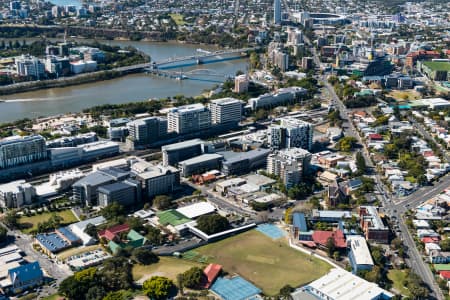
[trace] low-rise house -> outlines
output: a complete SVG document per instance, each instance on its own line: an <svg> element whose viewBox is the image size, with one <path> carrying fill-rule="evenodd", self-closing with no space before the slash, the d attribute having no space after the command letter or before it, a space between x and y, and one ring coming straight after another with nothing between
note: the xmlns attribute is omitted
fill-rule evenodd
<svg viewBox="0 0 450 300"><path fill-rule="evenodd" d="M428 256L429 255L431 251L435 250L440 251L441 249L441 248L438 244L434 243L425 243L425 252Z"/></svg>
<svg viewBox="0 0 450 300"><path fill-rule="evenodd" d="M222 266L217 264L209 264L203 271L203 272L205 276L205 281L202 285L205 289L209 289L219 275L222 269Z"/></svg>
<svg viewBox="0 0 450 300"><path fill-rule="evenodd" d="M106 240L111 241L120 241L120 239L119 235L122 233L130 231L130 228L128 224L120 224L122 225L117 225L98 232L98 235L99 239L105 238Z"/></svg>

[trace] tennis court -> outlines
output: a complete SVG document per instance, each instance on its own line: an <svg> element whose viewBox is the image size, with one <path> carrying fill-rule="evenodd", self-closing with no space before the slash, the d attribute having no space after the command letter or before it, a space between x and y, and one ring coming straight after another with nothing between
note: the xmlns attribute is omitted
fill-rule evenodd
<svg viewBox="0 0 450 300"><path fill-rule="evenodd" d="M278 239L285 236L286 234L285 232L275 225L271 224L260 224L262 225L258 225L256 229L257 230L260 232L273 239Z"/></svg>
<svg viewBox="0 0 450 300"><path fill-rule="evenodd" d="M212 284L211 290L225 300L243 300L251 298L256 295L261 293L262 291L251 283L241 277L237 276L230 279L225 278L221 277L217 278L213 285Z"/></svg>
<svg viewBox="0 0 450 300"><path fill-rule="evenodd" d="M159 219L159 223L165 226L169 224L173 226L177 226L188 222L192 220L188 218L175 210L172 209L161 212L159 212L155 215L157 215Z"/></svg>

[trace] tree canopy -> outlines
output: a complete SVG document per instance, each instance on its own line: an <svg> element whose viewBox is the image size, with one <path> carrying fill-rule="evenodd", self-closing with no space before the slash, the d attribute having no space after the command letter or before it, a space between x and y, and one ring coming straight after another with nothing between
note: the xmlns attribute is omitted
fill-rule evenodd
<svg viewBox="0 0 450 300"><path fill-rule="evenodd" d="M101 210L101 215L106 219L109 221L109 220L113 220L121 216L124 216L125 214L125 210L123 206L117 202L113 202L105 207Z"/></svg>
<svg viewBox="0 0 450 300"><path fill-rule="evenodd" d="M169 196L165 195L157 195L153 200L153 206L158 209L160 210L164 210L169 208L171 205L171 199Z"/></svg>
<svg viewBox="0 0 450 300"><path fill-rule="evenodd" d="M156 300L160 300L167 299L168 297L176 288L173 282L169 279L165 277L158 276L154 276L147 280L143 282L143 290L146 295L151 299Z"/></svg>
<svg viewBox="0 0 450 300"><path fill-rule="evenodd" d="M202 216L197 219L197 228L206 233L207 234L213 234L227 230L230 226L228 219L218 214L214 214L210 215L206 215Z"/></svg>
<svg viewBox="0 0 450 300"><path fill-rule="evenodd" d="M132 256L133 260L142 265L149 265L153 263L157 263L159 260L158 256L154 254L151 250L143 248L137 248L132 251Z"/></svg>
<svg viewBox="0 0 450 300"><path fill-rule="evenodd" d="M183 281L183 285L189 288L198 288L205 278L205 274L204 274L203 270L197 267L193 267L183 273L182 275Z"/></svg>

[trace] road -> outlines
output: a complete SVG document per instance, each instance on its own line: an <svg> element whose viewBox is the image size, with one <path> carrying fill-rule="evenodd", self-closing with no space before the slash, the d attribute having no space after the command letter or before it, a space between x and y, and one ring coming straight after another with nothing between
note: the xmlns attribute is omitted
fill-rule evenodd
<svg viewBox="0 0 450 300"><path fill-rule="evenodd" d="M42 290L39 294L42 296L46 296L51 295L57 293L57 287L62 280L73 274L70 270L66 265L59 264L51 259L47 256L34 250L32 237L24 234L17 230L11 230L3 224L0 225L8 229L8 235L16 238L15 239L14 244L18 246L26 255L26 259L29 261L38 261L45 274L56 281L56 285L42 287Z"/></svg>
<svg viewBox="0 0 450 300"><path fill-rule="evenodd" d="M446 161L446 162L450 162L450 158L447 153L446 149L444 149L444 147L435 140L435 139L422 124L416 121L413 117L409 117L408 119L413 125L416 130L419 131L422 136L427 139L431 142L435 144L441 151L442 154Z"/></svg>
<svg viewBox="0 0 450 300"><path fill-rule="evenodd" d="M242 207L236 203L231 202L221 198L216 195L205 185L196 185L189 180L183 180L183 184L184 183L197 190L201 191L203 195L207 197L208 201L215 205L217 207L227 212L231 213L235 213L239 215L247 216L252 215L256 215L254 211L250 209L246 209Z"/></svg>
<svg viewBox="0 0 450 300"><path fill-rule="evenodd" d="M432 273L428 266L423 260L421 255L417 249L414 240L410 234L403 218L404 213L411 207L415 207L424 201L440 193L450 185L450 176L445 176L440 183L430 187L424 187L407 197L397 202L393 202L392 196L387 194L388 189L382 183L378 173L375 177L377 185L377 189L382 193L384 205L389 216L395 216L399 226L403 240L408 249L408 255L411 263L411 267L422 279L429 287L431 291L430 296L440 300L444 299L442 292L438 286ZM362 153L368 167L373 169L373 164L368 153L367 149L362 141L353 124L348 118L348 111L342 102L336 94L334 89L323 75L322 80L324 85L328 90L332 98L334 103L340 111L340 117L344 120L344 124L348 124L345 134L356 138L363 147ZM315 47L311 47L316 66L320 66L320 61L317 53ZM305 37L306 44L312 45L309 40Z"/></svg>

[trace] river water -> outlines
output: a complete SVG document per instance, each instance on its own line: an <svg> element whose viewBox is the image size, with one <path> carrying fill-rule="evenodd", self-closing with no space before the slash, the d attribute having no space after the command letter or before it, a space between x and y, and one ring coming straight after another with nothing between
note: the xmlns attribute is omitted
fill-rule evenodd
<svg viewBox="0 0 450 300"><path fill-rule="evenodd" d="M54 88L3 96L0 96L4 102L0 102L0 123L12 121L23 118L33 118L71 112L80 112L83 108L104 104L115 104L146 100L152 98L162 98L182 94L188 96L200 95L205 89L210 89L219 83L224 81L226 76L234 75L238 70L245 71L249 61L245 59L240 59L216 63L183 68L181 72L188 72L194 69L199 69L211 71L215 76L200 76L200 80L178 80L154 76L143 73L135 74L111 80L59 88ZM124 46L131 45L151 56L152 60L159 61L170 57L185 56L196 54L198 48L210 50L215 48L202 45L192 45L173 43L166 43L123 41L101 41L110 44Z"/></svg>

